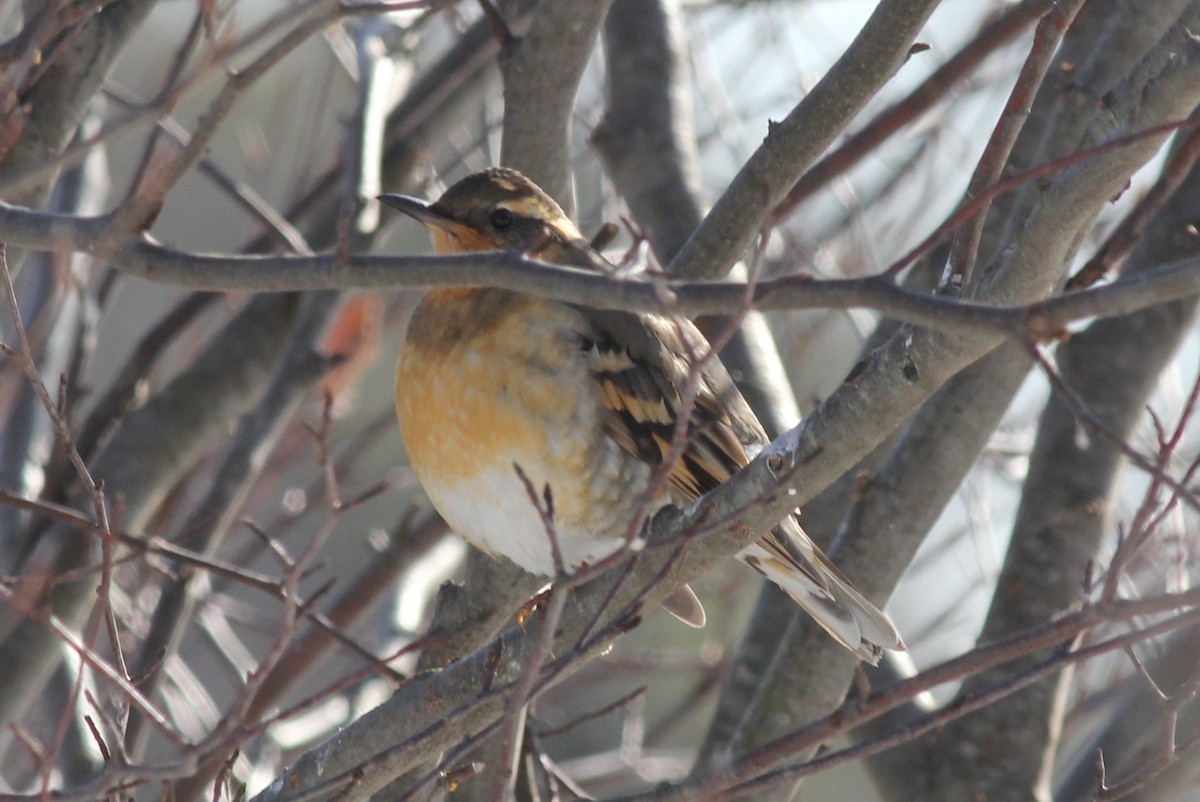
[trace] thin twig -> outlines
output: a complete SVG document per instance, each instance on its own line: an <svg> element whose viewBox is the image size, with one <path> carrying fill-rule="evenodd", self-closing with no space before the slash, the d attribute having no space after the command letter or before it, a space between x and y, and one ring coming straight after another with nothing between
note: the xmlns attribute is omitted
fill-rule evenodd
<svg viewBox="0 0 1200 802"><path fill-rule="evenodd" d="M1067 291L1085 288L1098 282L1118 266L1140 240L1146 228L1189 176L1200 154L1200 131L1192 131L1171 153L1156 183L1140 198L1135 206L1109 235L1099 249L1065 285Z"/></svg>
<svg viewBox="0 0 1200 802"><path fill-rule="evenodd" d="M1182 502L1196 510L1200 510L1200 500L1191 489L1169 475L1160 467L1133 448L1088 410L1086 404L1068 384L1036 345L1029 345L1026 350L1047 378L1052 388L1073 412L1080 423L1094 433L1106 438L1132 462L1156 480L1176 492Z"/></svg>

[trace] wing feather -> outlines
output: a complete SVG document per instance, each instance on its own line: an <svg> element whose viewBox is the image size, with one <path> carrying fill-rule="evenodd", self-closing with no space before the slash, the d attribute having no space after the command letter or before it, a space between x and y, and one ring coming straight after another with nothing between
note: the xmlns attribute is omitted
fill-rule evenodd
<svg viewBox="0 0 1200 802"><path fill-rule="evenodd" d="M749 462L748 447L766 442L765 434L718 359L707 358L709 345L691 322L668 317L579 308L593 328L587 345L595 351L595 379L606 412L604 423L607 434L624 449L653 465L661 464L668 452L680 417L687 417L686 441L681 458L672 466L668 482L677 503L686 503L715 488ZM685 386L694 367L698 381L691 411L683 410Z"/></svg>

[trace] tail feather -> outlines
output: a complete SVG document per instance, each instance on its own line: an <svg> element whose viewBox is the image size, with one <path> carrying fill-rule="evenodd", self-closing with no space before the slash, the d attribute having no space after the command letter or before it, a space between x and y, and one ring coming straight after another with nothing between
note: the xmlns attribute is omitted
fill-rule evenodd
<svg viewBox="0 0 1200 802"><path fill-rule="evenodd" d="M680 621L693 628L702 629L706 623L706 613L701 602L692 589L686 584L680 587L662 603L664 608Z"/></svg>
<svg viewBox="0 0 1200 802"><path fill-rule="evenodd" d="M836 640L866 662L876 664L884 650L904 651L906 647L889 617L863 596L812 542L792 518L770 534L745 548L737 556L777 585L805 610Z"/></svg>

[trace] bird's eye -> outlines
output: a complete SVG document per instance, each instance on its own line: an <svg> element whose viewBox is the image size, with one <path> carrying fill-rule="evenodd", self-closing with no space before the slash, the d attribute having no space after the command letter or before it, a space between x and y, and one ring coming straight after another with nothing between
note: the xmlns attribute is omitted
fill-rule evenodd
<svg viewBox="0 0 1200 802"><path fill-rule="evenodd" d="M501 207L494 210L491 215L490 221L493 227L500 230L507 229L514 223L514 215L509 209Z"/></svg>

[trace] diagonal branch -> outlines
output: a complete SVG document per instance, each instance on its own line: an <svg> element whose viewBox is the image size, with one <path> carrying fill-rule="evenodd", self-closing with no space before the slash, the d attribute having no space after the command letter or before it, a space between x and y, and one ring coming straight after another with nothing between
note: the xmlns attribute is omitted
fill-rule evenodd
<svg viewBox="0 0 1200 802"><path fill-rule="evenodd" d="M769 124L765 143L751 156L701 225L669 266L669 272L688 276L721 277L746 251L768 215L795 182L904 63L914 39L939 1L935 0L881 0L854 42L819 82L783 121Z"/></svg>

